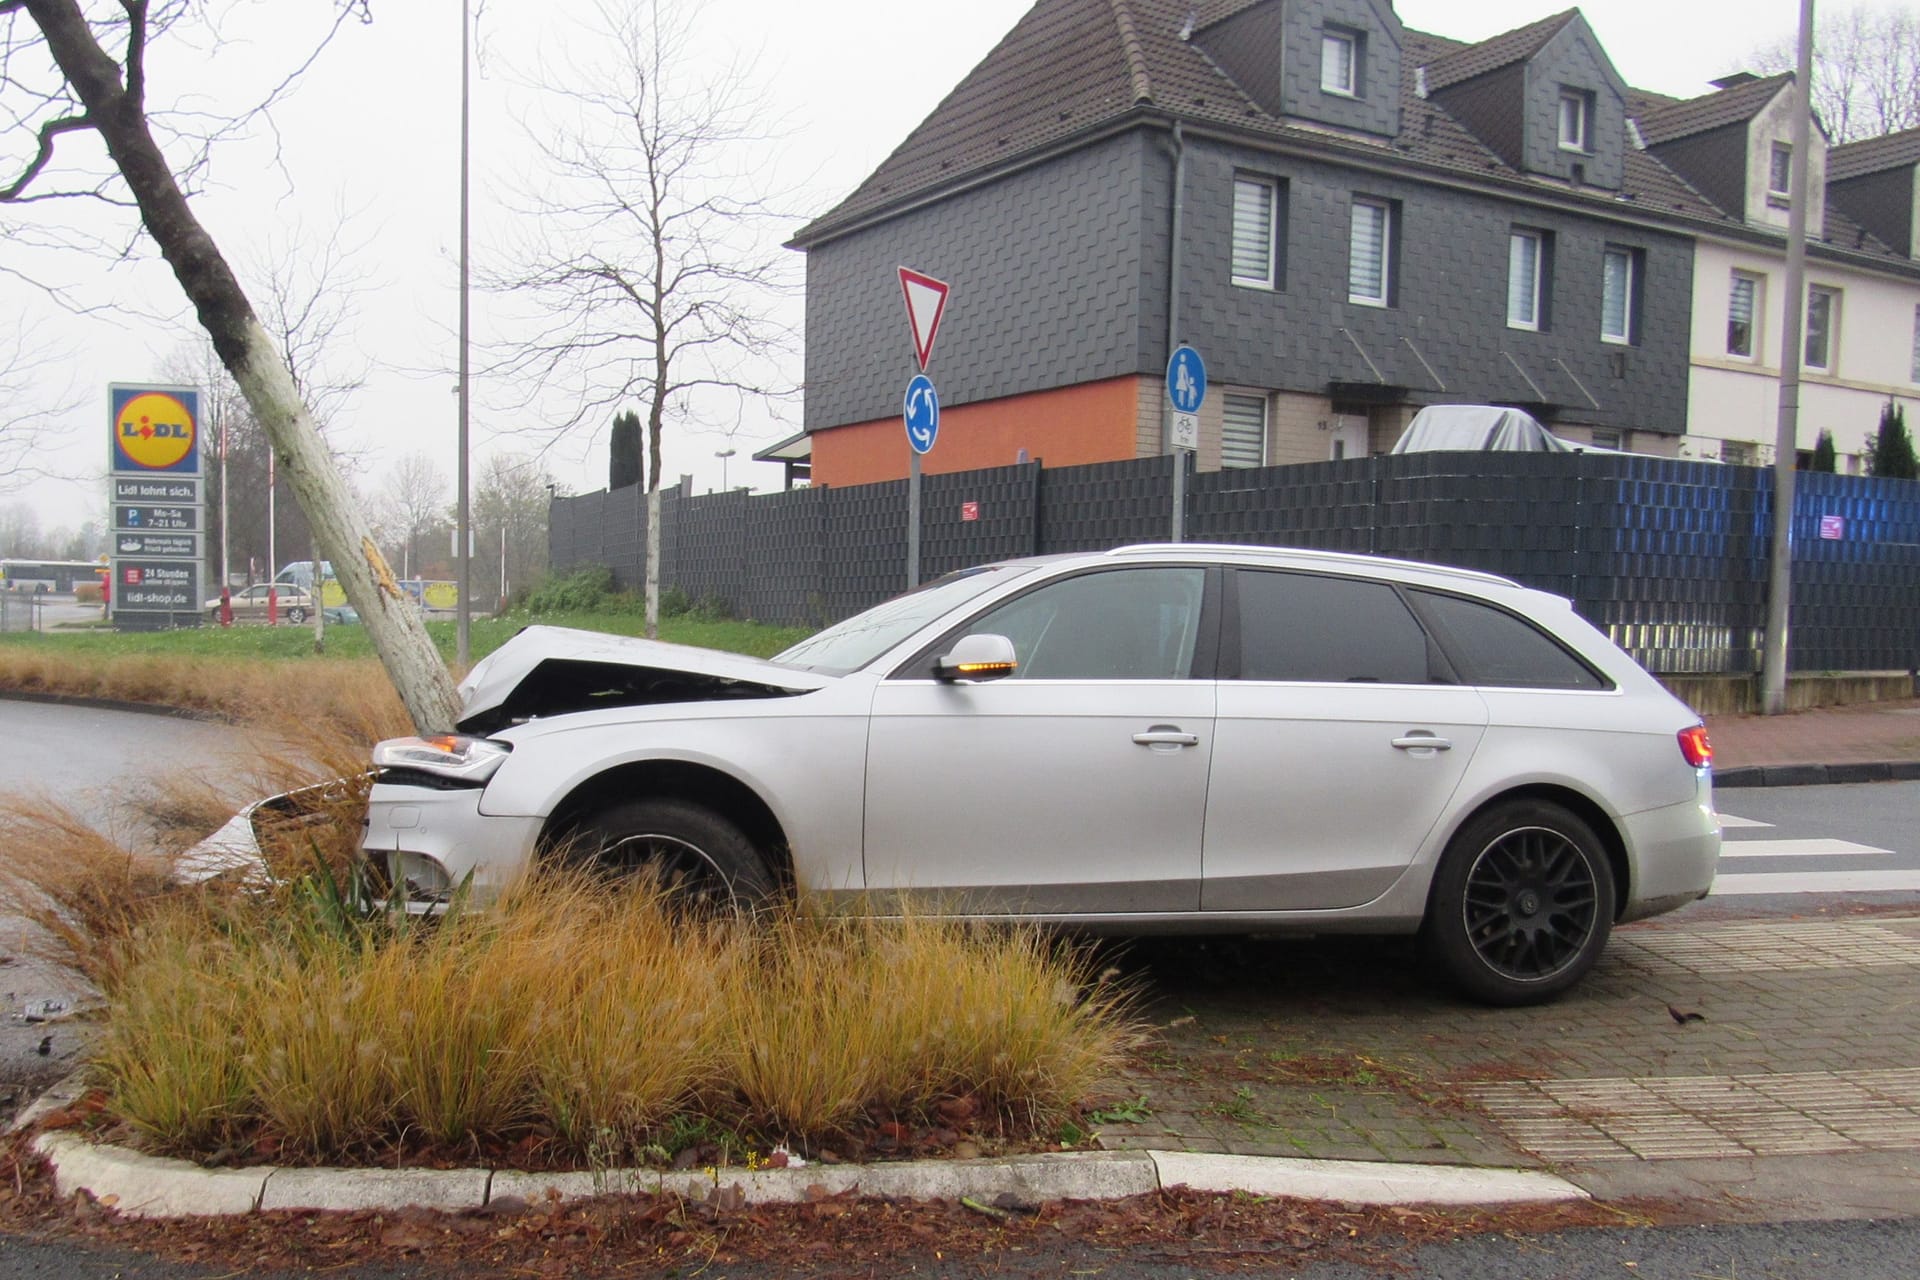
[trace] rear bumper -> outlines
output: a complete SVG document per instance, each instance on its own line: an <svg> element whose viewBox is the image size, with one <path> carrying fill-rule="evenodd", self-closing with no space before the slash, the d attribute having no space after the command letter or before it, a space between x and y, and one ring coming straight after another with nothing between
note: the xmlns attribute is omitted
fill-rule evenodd
<svg viewBox="0 0 1920 1280"><path fill-rule="evenodd" d="M1630 895L1619 917L1624 922L1670 911L1706 895L1714 880L1721 847L1720 823L1713 807L1710 776L1704 771L1694 800L1632 815L1622 822L1631 860Z"/></svg>

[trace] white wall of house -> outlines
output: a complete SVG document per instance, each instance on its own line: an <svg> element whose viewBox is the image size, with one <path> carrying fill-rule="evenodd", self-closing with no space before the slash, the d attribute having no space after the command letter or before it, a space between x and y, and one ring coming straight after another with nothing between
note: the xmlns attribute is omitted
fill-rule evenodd
<svg viewBox="0 0 1920 1280"><path fill-rule="evenodd" d="M1774 193L1771 188L1773 147L1777 144L1787 148L1787 156L1791 155L1795 93L1785 87L1749 121L1746 205L1745 221L1752 226L1770 226L1784 232L1790 223L1790 206L1785 192ZM1808 157L1808 189L1812 196L1808 211L1808 226L1815 229L1825 225L1827 140L1818 126L1810 130L1810 151Z"/></svg>
<svg viewBox="0 0 1920 1280"><path fill-rule="evenodd" d="M1785 269L1785 250L1702 239L1696 245L1687 433L1680 448L1681 457L1763 464L1772 460L1778 408ZM1803 372L1797 447L1812 450L1822 429L1832 432L1842 471L1857 470L1866 437L1877 428L1882 407L1891 397L1906 405L1910 430L1920 430L1920 338L1917 334L1920 283L1808 258L1807 284L1834 291L1836 302L1828 370ZM1729 311L1736 271L1759 281L1751 358L1729 352Z"/></svg>

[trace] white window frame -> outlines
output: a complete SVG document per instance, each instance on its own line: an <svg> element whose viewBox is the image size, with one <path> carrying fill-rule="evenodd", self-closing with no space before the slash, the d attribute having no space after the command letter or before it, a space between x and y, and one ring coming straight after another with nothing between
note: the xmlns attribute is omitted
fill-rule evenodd
<svg viewBox="0 0 1920 1280"><path fill-rule="evenodd" d="M1562 87L1559 96L1558 131L1558 145L1561 150L1583 154L1590 154L1593 129L1594 97L1584 91ZM1570 121L1573 127L1569 130Z"/></svg>
<svg viewBox="0 0 1920 1280"><path fill-rule="evenodd" d="M1803 367L1810 371L1831 375L1837 367L1837 352L1841 321L1843 290L1818 284L1809 285L1803 327ZM1827 302L1825 323L1821 334L1823 349L1820 362L1812 358L1811 347L1814 337L1814 300L1816 296L1825 298Z"/></svg>
<svg viewBox="0 0 1920 1280"><path fill-rule="evenodd" d="M1920 385L1920 304L1916 304L1914 319L1914 333L1912 355L1911 376L1910 381Z"/></svg>
<svg viewBox="0 0 1920 1280"><path fill-rule="evenodd" d="M1277 287L1277 254L1276 235L1280 197L1278 180L1245 174L1236 174L1234 180L1232 216L1230 232L1230 268L1232 284L1243 287L1273 289ZM1255 191L1264 193L1266 199L1265 224L1262 234L1264 245L1265 269L1263 274L1243 273L1240 257L1243 215L1257 216L1260 210L1251 206L1243 208L1243 191L1251 202Z"/></svg>
<svg viewBox="0 0 1920 1280"><path fill-rule="evenodd" d="M1322 30L1320 85L1323 92L1349 98L1359 97L1361 43L1357 34L1330 28ZM1341 82L1340 73L1344 69L1346 82ZM1339 54L1344 50L1344 66Z"/></svg>
<svg viewBox="0 0 1920 1280"><path fill-rule="evenodd" d="M1603 342L1621 345L1631 345L1633 341L1633 314L1637 271L1634 252L1624 247L1610 245L1603 249L1601 316L1601 337ZM1621 311L1622 317L1620 330L1616 332L1608 330L1607 308L1607 262L1616 257L1625 264L1624 289Z"/></svg>
<svg viewBox="0 0 1920 1280"><path fill-rule="evenodd" d="M1761 323L1765 296L1765 275L1734 268L1731 273L1729 290L1727 355L1736 359L1758 361L1762 343ZM1742 285L1747 286L1749 292L1747 325L1747 351L1736 350L1732 342L1732 328L1735 318L1735 307Z"/></svg>
<svg viewBox="0 0 1920 1280"><path fill-rule="evenodd" d="M1537 332L1542 330L1545 265L1545 233L1532 230L1514 229L1510 232L1508 289L1507 296L1507 324L1509 328ZM1516 287L1521 283L1523 266L1531 267L1531 288L1524 291ZM1530 256L1530 264L1523 261Z"/></svg>
<svg viewBox="0 0 1920 1280"><path fill-rule="evenodd" d="M1775 141L1770 146L1767 191L1769 196L1785 199L1791 199L1792 148L1790 143ZM1782 178L1779 185L1774 184L1776 177ZM1784 158L1784 167L1779 163Z"/></svg>
<svg viewBox="0 0 1920 1280"><path fill-rule="evenodd" d="M1357 196L1353 198L1350 216L1349 258L1349 303L1380 307L1390 306L1392 287L1393 204L1385 200ZM1377 293L1367 293L1356 287L1356 281L1358 234L1363 209L1377 215L1379 230L1379 258L1377 280Z"/></svg>
<svg viewBox="0 0 1920 1280"><path fill-rule="evenodd" d="M1221 468L1226 469L1250 469L1267 465L1270 452L1271 412L1271 399L1267 394L1256 391L1226 392L1222 398L1222 445ZM1260 418L1259 427L1258 460L1253 462L1228 461L1228 425L1232 409L1237 406L1243 409L1258 404Z"/></svg>

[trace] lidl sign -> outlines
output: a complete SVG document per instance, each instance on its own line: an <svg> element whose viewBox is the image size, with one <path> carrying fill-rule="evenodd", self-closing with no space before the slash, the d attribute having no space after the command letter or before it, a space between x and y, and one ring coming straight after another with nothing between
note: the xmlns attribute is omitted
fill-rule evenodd
<svg viewBox="0 0 1920 1280"><path fill-rule="evenodd" d="M197 389L174 387L146 387L116 384L110 388L112 446L110 453L110 471L123 474L198 474L200 467L198 411L199 395Z"/></svg>

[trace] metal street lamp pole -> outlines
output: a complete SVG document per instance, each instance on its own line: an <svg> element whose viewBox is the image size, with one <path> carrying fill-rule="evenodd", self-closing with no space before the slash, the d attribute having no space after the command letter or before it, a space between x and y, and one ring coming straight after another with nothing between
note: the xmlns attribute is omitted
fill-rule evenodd
<svg viewBox="0 0 1920 1280"><path fill-rule="evenodd" d="M1773 513L1765 632L1762 656L1762 712L1778 716L1787 709L1788 628L1791 591L1791 542L1806 297L1805 248L1810 193L1808 189L1814 0L1801 0L1790 165L1790 208L1786 264L1780 388L1774 464Z"/></svg>
<svg viewBox="0 0 1920 1280"><path fill-rule="evenodd" d="M470 558L469 443L470 414L469 359L469 305L470 16L467 0L461 0L461 47L459 258L457 485L457 631L456 660L462 670L470 664Z"/></svg>
<svg viewBox="0 0 1920 1280"><path fill-rule="evenodd" d="M736 450L731 447L715 451L714 456L722 461L722 492L728 492L727 475L728 459L735 455Z"/></svg>

